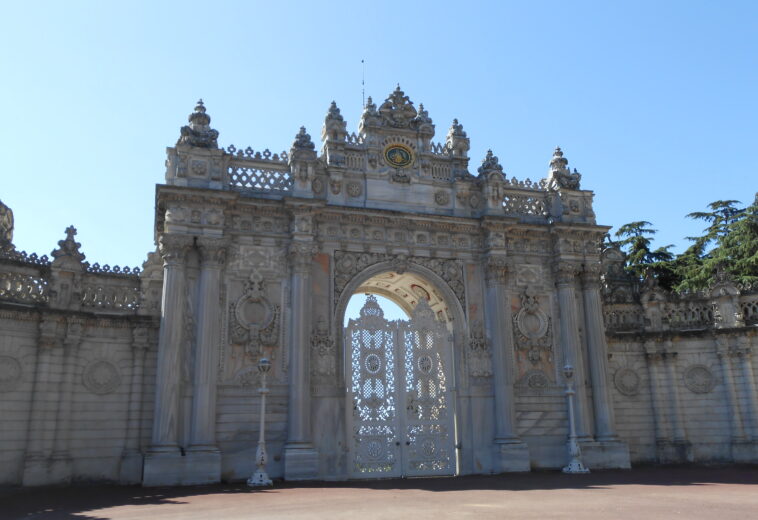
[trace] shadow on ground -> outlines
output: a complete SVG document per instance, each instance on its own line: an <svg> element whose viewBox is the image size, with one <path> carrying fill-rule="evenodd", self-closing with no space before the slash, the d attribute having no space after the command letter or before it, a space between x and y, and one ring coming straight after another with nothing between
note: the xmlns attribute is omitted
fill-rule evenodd
<svg viewBox="0 0 758 520"><path fill-rule="evenodd" d="M695 467L686 466L668 467L641 467L625 471L598 471L583 475L567 475L557 472L540 471L531 473L454 477L394 479L330 482L292 482L276 481L272 488L249 488L243 483L235 483L198 486L142 488L138 486L123 486L104 484L78 484L67 486L29 488L0 486L0 520L40 518L51 519L105 520L105 517L87 515L87 511L125 506L172 504L186 504L188 498L203 495L245 494L252 495L258 493L275 494L283 490L312 489L325 489L408 490L439 492L477 490L493 490L522 491L572 489L604 489L621 486L693 486L713 484L758 484L758 466L743 466Z"/></svg>

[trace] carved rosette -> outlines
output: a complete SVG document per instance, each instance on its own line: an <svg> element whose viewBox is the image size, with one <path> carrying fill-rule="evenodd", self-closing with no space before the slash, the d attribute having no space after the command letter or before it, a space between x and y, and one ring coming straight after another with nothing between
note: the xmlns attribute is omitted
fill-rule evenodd
<svg viewBox="0 0 758 520"><path fill-rule="evenodd" d="M538 296L531 287L527 286L520 296L521 302L521 309L513 316L515 343L516 349L526 352L526 356L531 365L536 366L544 361L552 364L553 358L552 335L552 326L551 319L540 307Z"/></svg>
<svg viewBox="0 0 758 520"><path fill-rule="evenodd" d="M95 360L88 365L84 370L82 380L85 387L93 393L99 395L104 395L114 392L121 382L121 376L117 367L109 361L105 360Z"/></svg>
<svg viewBox="0 0 758 520"><path fill-rule="evenodd" d="M716 378L708 366L697 364L687 368L684 373L684 382L686 387L693 393L700 394L711 393L717 382Z"/></svg>
<svg viewBox="0 0 758 520"><path fill-rule="evenodd" d="M633 368L623 367L616 371L613 377L613 383L617 390L622 394L626 396L635 396L640 393L641 379L638 373Z"/></svg>

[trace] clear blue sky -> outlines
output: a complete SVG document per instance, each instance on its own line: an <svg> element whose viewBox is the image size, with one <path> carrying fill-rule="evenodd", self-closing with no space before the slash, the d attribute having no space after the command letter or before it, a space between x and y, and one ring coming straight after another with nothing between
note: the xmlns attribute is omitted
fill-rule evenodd
<svg viewBox="0 0 758 520"><path fill-rule="evenodd" d="M715 199L752 200L757 189L758 130L758 2L476 2L179 2L5 2L0 43L2 117L0 145L3 152L0 198L15 210L17 247L49 254L70 223L77 226L83 251L91 262L138 266L153 247L154 185L164 180L165 147L173 145L197 98L203 97L222 144L286 150L301 124L317 137L330 101L336 100L354 131L361 108L361 58L366 60L366 93L381 101L399 83L415 103L423 102L437 126L436 140L442 140L454 116L460 119L472 142L470 171L474 172L488 148L494 149L509 176L543 178L554 146L562 146L571 165L583 174L583 188L595 190L598 222L615 226L634 220L651 220L660 231L658 244L687 245L683 237L699 232L703 225L683 218Z"/></svg>

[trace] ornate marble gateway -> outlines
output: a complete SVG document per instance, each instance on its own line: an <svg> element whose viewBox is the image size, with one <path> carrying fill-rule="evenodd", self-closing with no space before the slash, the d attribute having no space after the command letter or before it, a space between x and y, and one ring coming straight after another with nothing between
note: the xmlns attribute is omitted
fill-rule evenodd
<svg viewBox="0 0 758 520"><path fill-rule="evenodd" d="M495 150L489 150L475 167L469 164L470 137L456 118L438 142L435 124L422 104L417 105L397 86L381 104L368 99L353 133L334 102L328 107L317 145L303 126L285 152L223 144L203 101L198 103L167 155L165 181L156 191L155 235L157 247L140 269L87 263L72 225L49 258L15 250L13 213L0 202L0 431L6 452L0 482L33 485L102 478L151 486L246 480L251 474L263 417L269 476L291 480L494 473L566 466L566 365L574 366L573 422L585 465L591 469L629 467L630 455L639 461L758 460L758 394L752 350L758 318L758 290L737 286L723 275L708 293L680 297L664 293L652 279L640 285L626 275L623 254L602 240L610 228L596 224L591 191L581 189L582 178L558 147L546 156L547 172L534 180L509 177ZM409 319L386 321L376 295L393 300ZM260 358L267 358L267 406L262 414ZM359 319L345 320L351 297L364 303ZM93 423L98 425L97 446L90 449Z"/></svg>

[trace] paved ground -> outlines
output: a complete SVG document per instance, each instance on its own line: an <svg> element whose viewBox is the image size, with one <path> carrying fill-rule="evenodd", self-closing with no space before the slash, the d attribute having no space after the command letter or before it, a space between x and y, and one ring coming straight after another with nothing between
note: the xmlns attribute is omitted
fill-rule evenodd
<svg viewBox="0 0 758 520"><path fill-rule="evenodd" d="M514 475L300 484L278 482L273 488L252 491L243 485L227 485L157 488L95 485L28 489L0 487L0 519L142 519L157 520L180 519L384 519L417 520L450 518L482 520L492 518L542 519L569 518L616 520L621 519L758 519L758 466L712 468L638 468L631 471L610 471L581 475L540 472Z"/></svg>

